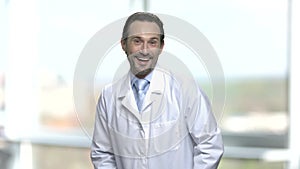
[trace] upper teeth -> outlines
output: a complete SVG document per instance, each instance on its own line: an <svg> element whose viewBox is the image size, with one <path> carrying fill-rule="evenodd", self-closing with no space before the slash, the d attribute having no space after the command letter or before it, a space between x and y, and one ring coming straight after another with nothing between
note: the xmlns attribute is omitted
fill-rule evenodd
<svg viewBox="0 0 300 169"><path fill-rule="evenodd" d="M137 59L145 61L149 60L150 59L144 58L139 58Z"/></svg>

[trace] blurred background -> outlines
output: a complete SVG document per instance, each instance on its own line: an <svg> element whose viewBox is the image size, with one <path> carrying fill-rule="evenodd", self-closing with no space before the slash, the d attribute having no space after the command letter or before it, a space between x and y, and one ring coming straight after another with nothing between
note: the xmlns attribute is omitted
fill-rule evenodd
<svg viewBox="0 0 300 169"><path fill-rule="evenodd" d="M136 11L147 11L175 16L186 21L197 28L209 41L216 51L224 70L226 97L222 118L218 120L223 133L225 153L220 165L219 169L299 169L300 150L298 144L297 129L300 127L296 120L299 116L296 99L300 99L297 87L299 79L295 74L300 62L293 60L299 57L299 51L295 45L299 40L299 2L288 0L179 0L112 0L108 1L98 0L51 0L0 0L0 169L52 169L56 168L73 169L92 169L89 154L90 138L92 133L95 111L95 102L103 85L110 81L116 71L114 63L121 63L127 60L118 43L107 54L109 59L99 66L98 75L95 79L94 94L83 94L79 105L84 111L77 112L74 107L73 94L73 79L77 61L84 47L93 35L107 25L119 19L126 17ZM213 93L210 80L201 63L187 61L196 57L194 53L175 40L167 37L165 50L179 57L188 67L211 99ZM87 90L83 84L82 91Z"/></svg>

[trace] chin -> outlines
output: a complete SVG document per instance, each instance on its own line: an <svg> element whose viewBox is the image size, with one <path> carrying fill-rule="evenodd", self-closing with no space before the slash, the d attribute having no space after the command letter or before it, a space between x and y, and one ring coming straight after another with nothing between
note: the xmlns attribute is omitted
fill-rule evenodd
<svg viewBox="0 0 300 169"><path fill-rule="evenodd" d="M136 71L135 75L142 76L143 77L149 74L153 69L154 68L144 68L146 69L141 69L137 71Z"/></svg>

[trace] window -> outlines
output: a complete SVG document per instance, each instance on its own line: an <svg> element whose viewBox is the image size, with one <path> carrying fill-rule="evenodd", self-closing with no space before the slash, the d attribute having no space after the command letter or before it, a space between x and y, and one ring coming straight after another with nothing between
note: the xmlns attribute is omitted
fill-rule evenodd
<svg viewBox="0 0 300 169"><path fill-rule="evenodd" d="M108 47L103 60L99 61L92 89L84 78L79 80L78 84L80 96L74 106L74 75L81 53L86 45L97 32L108 25L136 11L147 9L152 12L176 18L199 31L207 40L217 55L217 60L221 67L221 82L211 71L215 66L207 63L204 55L200 55L186 40L172 34L167 35L165 49L163 54L176 57L175 61L170 62L170 68L177 68L178 64L191 73L203 88L213 102L213 107L223 132L226 152L219 168L264 168L281 169L287 167L289 158L288 152L289 117L289 69L288 65L289 55L289 6L291 2L287 0L266 0L190 1L168 0L160 1L156 0L146 1L119 1L115 0L102 2L96 0L82 1L10 0L12 1L0 0L0 139L0 168L22 164L29 168L52 168L60 165L62 158L68 160L69 165L64 168L92 168L89 159L89 147L94 122L95 104L103 85L118 77L120 72L124 71L126 67L126 59L117 39ZM166 26L166 34L170 33L170 27ZM186 33L178 25L179 33ZM207 44L199 43L199 47ZM14 158L20 154L20 159ZM224 92L224 99L222 94L217 92ZM7 164L1 162L5 160Z"/></svg>
<svg viewBox="0 0 300 169"><path fill-rule="evenodd" d="M6 64L7 56L6 58L7 52L7 42L8 40L7 35L8 29L7 24L8 22L6 13L7 11L5 7L5 3L3 1L0 5L1 12L0 13L0 25L1 29L0 36L1 37L0 42L0 84L0 126L2 126L1 128L3 128L4 122L4 117L3 119L5 107L5 89L4 91L5 85L5 74Z"/></svg>
<svg viewBox="0 0 300 169"><path fill-rule="evenodd" d="M177 6L164 5L154 0L150 4L152 11L164 13L176 16L183 19L192 24L206 36L214 48L222 65L226 82L226 98L223 117L221 123L223 130L230 132L244 133L255 132L284 134L288 128L287 120L288 116L287 109L287 82L288 78L287 61L287 18L288 2L284 0L274 2L266 0L264 1L223 1L188 3L181 1L171 2L165 1L162 3L171 4L177 3ZM202 81L202 86L210 85ZM171 49L166 49L172 51L172 46Z"/></svg>
<svg viewBox="0 0 300 169"><path fill-rule="evenodd" d="M203 2L169 1L160 1L152 0L150 3L150 11L172 15L180 18L192 24L207 37L207 38L215 50L221 63L224 72L226 97L223 113L218 120L223 132L225 144L225 157L221 164L220 168L286 168L287 155L289 124L289 114L288 110L289 102L288 88L289 78L288 70L289 34L288 15L290 2L285 0L275 1L263 0L265 1L238 1L234 0L226 1L207 1ZM208 94L211 99L215 88L212 88L213 83L209 81L212 77L203 76L198 69L195 74L199 73L198 80L200 84ZM276 159L265 159L265 154L276 153ZM168 42L166 42L166 50L176 54L181 53L173 50L180 48L168 48ZM183 51L183 58L189 57L189 53ZM214 102L213 109L223 103ZM192 68L194 63L188 63L187 67ZM257 159L265 160L265 162L258 162ZM243 151L249 152L243 155ZM238 157L240 160L233 159ZM214 84L217 86L223 84Z"/></svg>

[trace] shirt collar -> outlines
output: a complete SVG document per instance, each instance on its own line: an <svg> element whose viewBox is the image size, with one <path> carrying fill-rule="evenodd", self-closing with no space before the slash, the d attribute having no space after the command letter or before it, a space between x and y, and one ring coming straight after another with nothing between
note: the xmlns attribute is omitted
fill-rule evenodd
<svg viewBox="0 0 300 169"><path fill-rule="evenodd" d="M131 86L134 86L132 85L136 82L135 81L139 79L140 78L138 78L130 71ZM153 69L144 79L147 80L150 84L153 74Z"/></svg>

